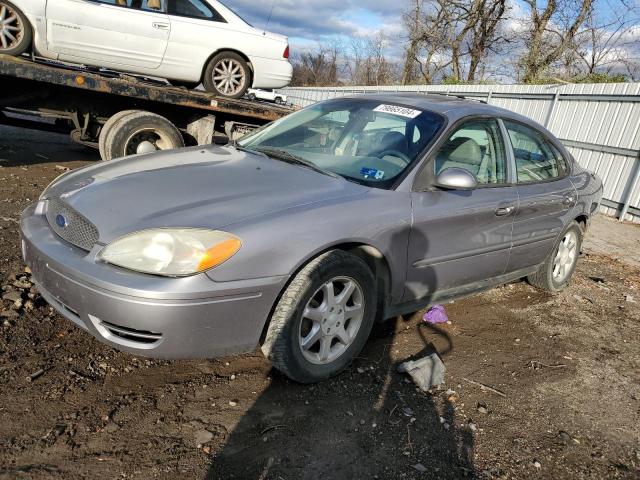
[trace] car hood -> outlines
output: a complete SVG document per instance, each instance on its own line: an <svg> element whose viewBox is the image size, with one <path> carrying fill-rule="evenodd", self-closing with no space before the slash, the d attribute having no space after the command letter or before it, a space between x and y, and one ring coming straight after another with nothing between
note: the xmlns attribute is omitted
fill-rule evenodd
<svg viewBox="0 0 640 480"><path fill-rule="evenodd" d="M42 198L59 197L99 228L100 243L107 243L123 235L144 229L159 227L197 227L219 229L240 221L283 210L365 193L369 188L348 181L319 173L303 166L293 165L258 155L238 151L234 148L213 146L138 156L102 163L72 172L48 188Z"/></svg>

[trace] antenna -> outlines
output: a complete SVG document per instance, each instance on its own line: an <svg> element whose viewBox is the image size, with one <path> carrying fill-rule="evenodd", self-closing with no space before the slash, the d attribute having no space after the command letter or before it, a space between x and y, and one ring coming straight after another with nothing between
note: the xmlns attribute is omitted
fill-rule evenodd
<svg viewBox="0 0 640 480"><path fill-rule="evenodd" d="M268 19L264 28L264 32L262 33L266 33L266 31L270 23L275 5L275 0L272 0L272 3Z"/></svg>

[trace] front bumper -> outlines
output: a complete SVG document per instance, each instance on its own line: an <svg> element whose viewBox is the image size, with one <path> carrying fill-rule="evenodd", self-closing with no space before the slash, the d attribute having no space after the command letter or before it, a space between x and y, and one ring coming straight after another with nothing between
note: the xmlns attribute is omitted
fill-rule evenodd
<svg viewBox="0 0 640 480"><path fill-rule="evenodd" d="M166 278L134 273L95 261L100 245L88 253L65 242L51 230L44 215L36 213L35 207L29 207L22 215L21 224L23 256L32 273L33 279L41 295L62 315L101 341L119 349L139 355L157 358L208 358L251 351L256 347L266 321L277 298L286 281L286 277L273 277L225 283L214 282L205 274L184 278Z"/></svg>

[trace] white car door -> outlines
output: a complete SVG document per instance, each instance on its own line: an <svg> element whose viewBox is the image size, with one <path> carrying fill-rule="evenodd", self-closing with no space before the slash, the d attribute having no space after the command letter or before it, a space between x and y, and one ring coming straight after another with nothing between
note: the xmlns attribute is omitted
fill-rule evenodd
<svg viewBox="0 0 640 480"><path fill-rule="evenodd" d="M49 0L47 4L47 44L49 50L59 55L59 59L107 67L122 68L130 67L144 69L156 69L161 65L168 43L171 27L165 8L166 0Z"/></svg>

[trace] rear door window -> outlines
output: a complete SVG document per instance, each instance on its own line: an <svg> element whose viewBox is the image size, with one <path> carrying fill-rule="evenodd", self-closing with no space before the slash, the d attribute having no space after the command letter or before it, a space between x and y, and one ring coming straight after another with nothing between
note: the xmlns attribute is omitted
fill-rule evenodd
<svg viewBox="0 0 640 480"><path fill-rule="evenodd" d="M169 15L201 19L222 22L226 22L226 20L214 9L206 3L200 0L168 0L168 11Z"/></svg>
<svg viewBox="0 0 640 480"><path fill-rule="evenodd" d="M562 177L567 173L567 163L560 153L541 133L534 129L515 122L504 121L514 153L518 183L529 183L549 181Z"/></svg>

